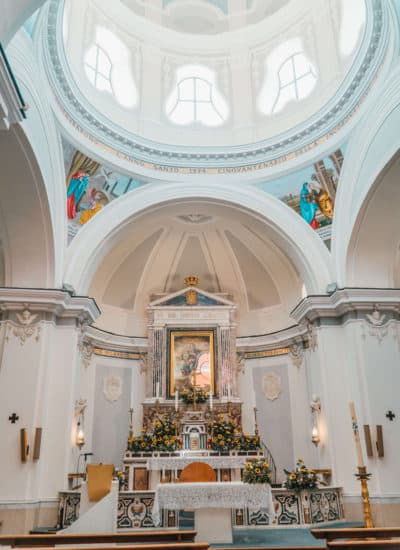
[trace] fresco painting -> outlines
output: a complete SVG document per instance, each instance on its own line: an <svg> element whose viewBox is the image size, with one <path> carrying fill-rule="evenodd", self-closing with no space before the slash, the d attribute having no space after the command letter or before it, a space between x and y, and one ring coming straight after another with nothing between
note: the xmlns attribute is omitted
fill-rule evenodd
<svg viewBox="0 0 400 550"><path fill-rule="evenodd" d="M67 202L66 206L68 221L68 242L71 242L82 226L92 219L99 211L116 198L145 184L145 182L118 173L98 163L77 150L72 149L68 143L63 142L64 150L65 168L68 175L66 180L67 196Z"/></svg>
<svg viewBox="0 0 400 550"><path fill-rule="evenodd" d="M346 143L325 157L302 169L276 179L257 184L257 187L277 197L297 212L311 228L317 232L329 247L331 234L331 226L334 214L334 204L345 153Z"/></svg>

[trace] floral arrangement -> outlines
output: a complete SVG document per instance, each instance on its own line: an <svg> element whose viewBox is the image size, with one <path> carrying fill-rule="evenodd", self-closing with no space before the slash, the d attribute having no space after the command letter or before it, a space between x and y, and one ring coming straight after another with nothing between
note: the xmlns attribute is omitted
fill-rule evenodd
<svg viewBox="0 0 400 550"><path fill-rule="evenodd" d="M211 422L210 426L211 438L210 446L214 450L223 452L235 449L240 449L241 436L234 423L232 420L224 420L223 415L219 414L216 421Z"/></svg>
<svg viewBox="0 0 400 550"><path fill-rule="evenodd" d="M243 482L248 483L270 483L271 479L269 465L264 458L261 458L246 462L245 467L243 473Z"/></svg>
<svg viewBox="0 0 400 550"><path fill-rule="evenodd" d="M197 403L205 403L209 399L209 395L204 388L195 386L197 387L190 386L192 387L185 388L181 391L180 395L184 403L188 404Z"/></svg>
<svg viewBox="0 0 400 550"><path fill-rule="evenodd" d="M286 483L284 484L286 488L299 492L303 490L312 490L317 488L318 484L317 479L317 475L314 471L307 468L306 467L303 459L299 458L297 461L295 470L292 471L284 470L287 475Z"/></svg>
<svg viewBox="0 0 400 550"><path fill-rule="evenodd" d="M239 450L246 451L256 450L260 448L260 440L259 436L256 436L243 434L240 439L239 444L240 442Z"/></svg>
<svg viewBox="0 0 400 550"><path fill-rule="evenodd" d="M125 474L123 470L119 469L115 469L114 471L114 475L113 477L117 479L119 483L119 490L123 490L125 482Z"/></svg>
<svg viewBox="0 0 400 550"><path fill-rule="evenodd" d="M153 433L151 437L152 446L152 450L159 451L166 451L168 452L175 451L178 445L179 441L176 435L176 426L171 415L166 412L161 418L156 421L154 425L154 429Z"/></svg>
<svg viewBox="0 0 400 550"><path fill-rule="evenodd" d="M142 435L137 437L133 437L128 439L128 450L135 454L146 452L150 452L153 450L152 437L145 433L142 433Z"/></svg>
<svg viewBox="0 0 400 550"><path fill-rule="evenodd" d="M146 452L158 451L171 452L176 450L179 443L179 439L176 435L176 427L171 415L166 412L162 417L155 421L153 433L149 434L144 430L142 430L142 435L137 437L133 437L128 440L128 450L135 454Z"/></svg>

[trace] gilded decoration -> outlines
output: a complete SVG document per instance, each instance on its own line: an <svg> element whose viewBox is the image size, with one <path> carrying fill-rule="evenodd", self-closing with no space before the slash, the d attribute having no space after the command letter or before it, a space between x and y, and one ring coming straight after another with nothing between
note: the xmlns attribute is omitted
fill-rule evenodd
<svg viewBox="0 0 400 550"><path fill-rule="evenodd" d="M93 351L96 355L118 358L122 359L141 360L141 356L142 354L138 352L123 352L105 349L99 348L94 348Z"/></svg>

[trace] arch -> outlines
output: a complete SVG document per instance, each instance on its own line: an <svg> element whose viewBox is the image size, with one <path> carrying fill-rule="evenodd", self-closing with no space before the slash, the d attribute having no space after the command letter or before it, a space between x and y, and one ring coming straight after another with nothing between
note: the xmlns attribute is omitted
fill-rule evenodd
<svg viewBox="0 0 400 550"><path fill-rule="evenodd" d="M23 95L29 107L26 120L20 125L13 125L10 130L0 132L0 164L2 168L0 179L0 210L1 214L0 231L4 252L5 286L52 288L61 286L64 249L66 242L66 218L65 177L60 138L55 126L54 118L42 90L41 73L32 51L32 44L25 32L21 31L14 38L9 46L7 53Z"/></svg>
<svg viewBox="0 0 400 550"><path fill-rule="evenodd" d="M400 151L398 151L380 173L371 187L360 210L354 226L348 249L346 261L346 271L350 286L383 288L399 286L400 276L397 272L399 265L399 253L400 233L398 219L398 215L400 200Z"/></svg>
<svg viewBox="0 0 400 550"><path fill-rule="evenodd" d="M224 204L245 211L263 222L272 241L288 256L299 271L309 293L325 293L327 284L332 280L330 254L321 240L304 222L297 214L276 198L256 189L238 189L230 185L207 181L195 187L191 183L157 184L149 188L142 188L115 201L93 218L78 234L68 249L64 281L72 285L77 292L86 293L95 272L104 257L122 237L125 229L135 222L135 218L145 212L165 204L191 200L207 200L213 203Z"/></svg>
<svg viewBox="0 0 400 550"><path fill-rule="evenodd" d="M0 164L2 168L0 179L1 240L4 248L5 278L5 286L30 287L54 287L54 268L55 262L49 205L41 172L34 152L25 133L20 126L15 125L8 131L0 132Z"/></svg>
<svg viewBox="0 0 400 550"><path fill-rule="evenodd" d="M2 15L0 19L0 42L6 46L13 36L28 18L39 8L45 3L45 0L15 0L11 2L3 2L1 7Z"/></svg>
<svg viewBox="0 0 400 550"><path fill-rule="evenodd" d="M344 161L342 173L335 204L335 215L333 223L332 249L338 286L342 287L363 286L369 281L368 285L377 286L386 286L391 279L388 270L385 276L372 270L370 276L364 277L359 270L361 266L356 259L357 254L363 254L360 241L362 228L366 230L367 217L372 214L373 205L378 206L378 202L371 202L379 199L376 194L386 178L391 178L393 174L390 170L391 163L400 148L400 137L398 131L400 123L400 69L396 69L385 83L378 85L374 99L368 104L373 106L366 112L363 122L354 133ZM389 230L388 221L381 210L380 225L381 234ZM387 200L386 206L390 208L393 197ZM378 235L369 234L374 240ZM379 209L384 208L381 203ZM379 96L379 102L375 101Z"/></svg>

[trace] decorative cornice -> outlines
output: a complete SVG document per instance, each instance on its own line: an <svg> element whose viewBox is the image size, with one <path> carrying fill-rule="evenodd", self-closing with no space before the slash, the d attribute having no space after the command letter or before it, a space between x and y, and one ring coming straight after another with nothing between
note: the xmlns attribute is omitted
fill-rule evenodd
<svg viewBox="0 0 400 550"><path fill-rule="evenodd" d="M47 73L60 111L70 125L93 144L106 152L132 164L132 169L136 167L170 173L200 174L218 174L241 173L268 168L292 159L317 147L339 131L354 114L366 96L377 75L383 59L387 37L387 6L380 0L368 0L367 5L368 14L366 30L362 46L352 69L335 95L321 110L292 130L276 137L253 144L231 147L212 147L170 146L152 141L125 131L92 107L80 91L71 74L64 52L61 33L64 1L50 0L47 19L42 21L44 55Z"/></svg>
<svg viewBox="0 0 400 550"><path fill-rule="evenodd" d="M347 288L343 289L339 289L329 295L310 296L303 299L294 309L291 313L291 317L296 320L299 324L314 323L322 319L339 319L348 314L351 314L357 317L364 318L366 313L376 310L385 311L398 315L400 312L400 289L384 289Z"/></svg>
<svg viewBox="0 0 400 550"><path fill-rule="evenodd" d="M53 315L58 319L76 319L79 323L88 324L94 322L101 313L94 299L82 296L72 296L66 291L55 289L45 289L13 288L9 288L0 288L0 309L3 313L3 317L6 312L21 312L28 309L36 313L49 313Z"/></svg>
<svg viewBox="0 0 400 550"><path fill-rule="evenodd" d="M91 326L86 328L85 337L92 344L94 348L102 350L111 350L116 352L133 353L139 354L147 351L148 342L146 337L125 336L105 331L95 326ZM95 350L94 353L98 353Z"/></svg>

